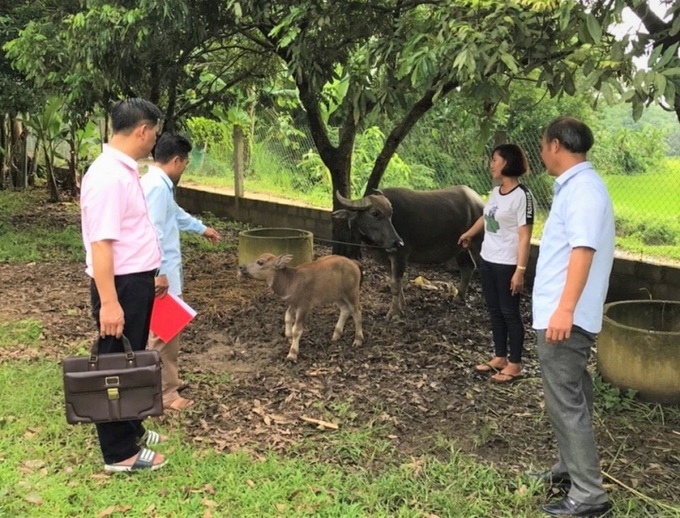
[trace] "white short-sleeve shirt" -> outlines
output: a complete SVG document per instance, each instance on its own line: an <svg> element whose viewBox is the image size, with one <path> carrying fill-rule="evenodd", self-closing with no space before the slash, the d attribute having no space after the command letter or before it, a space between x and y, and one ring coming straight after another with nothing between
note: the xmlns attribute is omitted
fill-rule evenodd
<svg viewBox="0 0 680 518"><path fill-rule="evenodd" d="M533 198L528 188L524 184L520 184L508 193L502 194L499 187L494 187L484 210L484 238L481 250L481 256L487 262L499 264L516 265L518 257L519 234L518 230L521 226L533 224L534 212Z"/></svg>

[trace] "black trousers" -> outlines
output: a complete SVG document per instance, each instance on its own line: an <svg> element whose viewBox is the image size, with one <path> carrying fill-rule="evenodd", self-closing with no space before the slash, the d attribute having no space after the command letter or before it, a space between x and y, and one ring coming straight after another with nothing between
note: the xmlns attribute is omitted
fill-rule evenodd
<svg viewBox="0 0 680 518"><path fill-rule="evenodd" d="M115 276L115 286L119 302L123 310L125 322L123 332L129 340L133 350L145 350L148 338L150 321L154 297L154 277L155 271ZM136 442L144 435L145 430L140 420L100 423L96 425L101 450L106 464L113 464L134 456L140 449ZM123 348L121 341L112 336L107 336L100 343L100 354L122 352ZM98 329L101 303L98 291L93 279L90 288L92 307L92 313Z"/></svg>
<svg viewBox="0 0 680 518"><path fill-rule="evenodd" d="M482 289L486 304L491 320L493 338L495 350L495 356L504 358L507 356L512 363L520 363L523 351L524 337L524 328L520 311L520 294L512 295L510 285L512 277L516 269L516 265L511 265L491 263L482 259L480 263L480 272Z"/></svg>

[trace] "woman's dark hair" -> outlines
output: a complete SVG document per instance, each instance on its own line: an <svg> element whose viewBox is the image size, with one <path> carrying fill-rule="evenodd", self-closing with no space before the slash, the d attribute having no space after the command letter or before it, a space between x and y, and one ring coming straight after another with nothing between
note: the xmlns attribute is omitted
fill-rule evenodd
<svg viewBox="0 0 680 518"><path fill-rule="evenodd" d="M158 107L149 101L139 98L132 98L119 101L114 104L111 110L111 126L114 134L130 132L141 124L145 122L155 125L162 119L162 113Z"/></svg>
<svg viewBox="0 0 680 518"><path fill-rule="evenodd" d="M518 177L529 172L529 167L528 160L525 153L521 147L515 144L501 144L494 148L491 155L492 157L496 153L507 162L501 172L502 176L513 177Z"/></svg>
<svg viewBox="0 0 680 518"><path fill-rule="evenodd" d="M163 133L157 141L153 151L153 157L155 161L161 164L167 164L173 157L177 156L184 161L188 156L192 149L192 146L188 139L180 135L168 133Z"/></svg>
<svg viewBox="0 0 680 518"><path fill-rule="evenodd" d="M545 131L544 136L547 143L557 139L564 148L573 153L584 154L590 150L594 143L594 137L590 128L584 123L572 117L560 117L551 122Z"/></svg>

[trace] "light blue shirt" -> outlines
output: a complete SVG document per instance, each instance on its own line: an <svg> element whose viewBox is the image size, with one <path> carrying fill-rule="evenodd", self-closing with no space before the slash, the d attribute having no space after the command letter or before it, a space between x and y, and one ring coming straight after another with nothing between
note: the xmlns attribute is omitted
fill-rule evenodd
<svg viewBox="0 0 680 518"><path fill-rule="evenodd" d="M172 181L163 170L155 166L149 166L148 171L141 179L141 183L146 200L149 216L155 228L160 245L162 258L159 274L167 276L169 285L168 292L179 296L182 292L183 277L179 230L203 234L207 228L201 221L195 218L178 206L174 198Z"/></svg>
<svg viewBox="0 0 680 518"><path fill-rule="evenodd" d="M537 329L547 329L550 317L556 309L565 286L569 258L574 247L587 247L595 250L591 267L585 287L574 311L574 324L591 333L598 333L602 328L603 308L606 297L613 260L615 244L615 227L612 203L605 185L590 162L582 162L572 167L557 178L554 185L554 198L541 240L532 297L533 327Z"/></svg>

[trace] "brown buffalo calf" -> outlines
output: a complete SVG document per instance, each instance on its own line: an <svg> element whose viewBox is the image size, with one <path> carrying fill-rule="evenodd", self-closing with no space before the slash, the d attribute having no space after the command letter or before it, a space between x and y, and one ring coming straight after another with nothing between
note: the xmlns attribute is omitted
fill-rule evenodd
<svg viewBox="0 0 680 518"><path fill-rule="evenodd" d="M269 287L289 305L285 314L285 336L292 340L287 359L293 361L297 360L301 335L305 316L312 307L325 304L336 304L340 309L340 315L333 332L332 341L339 340L348 317L351 313L355 324L355 336L353 345L358 346L363 343L362 320L359 296L360 290L361 270L356 262L345 257L334 255L326 256L312 262L295 267L286 266L292 259L291 255L276 256L267 252L252 262L240 267L238 275L266 281Z"/></svg>

